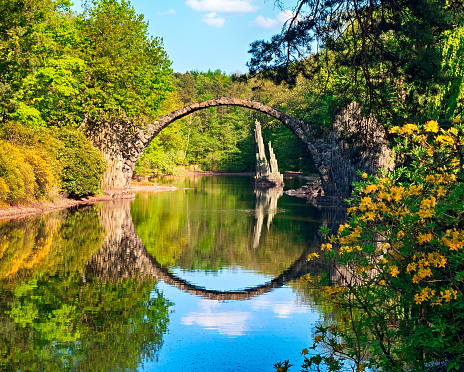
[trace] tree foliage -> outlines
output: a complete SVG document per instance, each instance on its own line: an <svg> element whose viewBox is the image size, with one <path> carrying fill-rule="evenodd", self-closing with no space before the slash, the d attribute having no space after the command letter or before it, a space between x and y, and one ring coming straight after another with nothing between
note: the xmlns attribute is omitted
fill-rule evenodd
<svg viewBox="0 0 464 372"><path fill-rule="evenodd" d="M441 48L444 37L463 21L464 10L460 1L410 0L340 0L321 2L317 0L297 0L293 15L279 34L269 41L259 40L251 44L250 52L252 56L248 64L251 74L259 73L278 82L285 81L294 84L299 73L312 79L325 69L329 72L328 76L322 76L330 86L335 84L335 92L346 101L356 101L365 109L388 121L394 121L407 116L426 115L430 100L430 88L447 80L441 72L442 57ZM283 6L282 2L276 1L278 5Z"/></svg>
<svg viewBox="0 0 464 372"><path fill-rule="evenodd" d="M83 14L72 13L70 1L64 0L38 1L34 0L6 0L0 2L0 129L5 130L13 126L17 132L13 137L2 137L4 143L0 160L0 199L2 203L28 202L44 196L51 196L52 184L73 196L87 195L97 192L104 167L101 156L77 130L87 126L97 126L101 120L117 116L134 121L154 119L172 87L170 62L163 48L161 39L151 37L148 33L147 24L142 15L137 14L129 2L122 0L103 0L85 1ZM25 133L25 137L16 142L19 132ZM54 128L49 131L37 128ZM53 172L54 180L49 177Z"/></svg>
<svg viewBox="0 0 464 372"><path fill-rule="evenodd" d="M121 111L129 117L139 117L146 116L153 119L166 96L168 91L172 89L170 64L160 38L153 38L149 36L147 26L142 15L138 15L130 4L124 0L94 0L85 2L85 9L83 15L78 18L77 25L83 44L80 51L80 56L87 63L83 104L85 113L93 120L98 120L103 113Z"/></svg>

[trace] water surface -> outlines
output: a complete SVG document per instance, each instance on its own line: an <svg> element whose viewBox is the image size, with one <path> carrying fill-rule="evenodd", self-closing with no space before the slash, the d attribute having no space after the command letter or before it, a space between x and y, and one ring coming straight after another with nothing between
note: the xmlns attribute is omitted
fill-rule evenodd
<svg viewBox="0 0 464 372"><path fill-rule="evenodd" d="M310 271L314 275L331 275L322 262L306 263L306 256L317 248L319 224L327 223L325 211L312 207L301 200L283 194L282 190L259 191L253 189L252 179L245 177L203 177L175 178L170 182L187 188L173 193L138 193L134 201L123 201L58 212L44 216L0 222L0 367L7 371L272 371L273 364L289 358L298 370L301 350L311 344L313 326L327 314L327 308L299 277Z"/></svg>

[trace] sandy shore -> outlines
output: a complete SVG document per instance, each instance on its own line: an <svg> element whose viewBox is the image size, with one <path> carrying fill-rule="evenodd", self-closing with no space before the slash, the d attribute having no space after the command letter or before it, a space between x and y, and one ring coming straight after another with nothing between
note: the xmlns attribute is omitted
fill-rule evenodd
<svg viewBox="0 0 464 372"><path fill-rule="evenodd" d="M25 205L21 205L0 207L0 220L5 220L21 218L29 216L37 215L76 206L81 206L94 204L100 202L112 201L120 198L116 197L107 194L92 196L78 199L62 198L56 200L52 202L35 202ZM164 192L177 190L181 188L170 186L154 184L152 185L132 185L127 191L126 198L133 198L136 192Z"/></svg>

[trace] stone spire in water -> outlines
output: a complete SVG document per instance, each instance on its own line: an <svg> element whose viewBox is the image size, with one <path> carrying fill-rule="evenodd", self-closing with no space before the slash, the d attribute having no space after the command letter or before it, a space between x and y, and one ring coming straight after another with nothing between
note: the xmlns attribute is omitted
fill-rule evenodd
<svg viewBox="0 0 464 372"><path fill-rule="evenodd" d="M271 142L270 140L268 144L270 156L270 164L271 172L269 176L269 180L277 185L281 184L282 185L284 184L283 180L283 176L278 170L278 166L276 157L271 146Z"/></svg>
<svg viewBox="0 0 464 372"><path fill-rule="evenodd" d="M271 142L268 143L270 156L270 166L266 157L264 145L261 130L261 124L257 119L255 122L255 139L258 147L258 151L256 154L257 163L256 164L256 173L255 178L257 183L261 183L270 187L284 184L283 179L283 175L279 173L278 168L277 161L274 154L273 150L271 146Z"/></svg>
<svg viewBox="0 0 464 372"><path fill-rule="evenodd" d="M258 151L256 154L256 174L255 176L256 180L269 177L270 173L270 168L266 158L265 150L261 130L261 125L259 121L255 119L255 139L258 147Z"/></svg>

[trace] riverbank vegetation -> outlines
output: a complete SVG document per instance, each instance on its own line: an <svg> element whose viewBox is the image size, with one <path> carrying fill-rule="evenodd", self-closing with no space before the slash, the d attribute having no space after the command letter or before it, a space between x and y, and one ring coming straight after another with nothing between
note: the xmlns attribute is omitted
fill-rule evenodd
<svg viewBox="0 0 464 372"><path fill-rule="evenodd" d="M116 117L153 120L159 112L160 106L172 89L170 62L164 50L160 39L149 36L146 22L127 1L105 0L86 1L81 14L70 11L70 1L2 0L0 7L0 205L26 203L42 199L53 200L59 193L77 197L98 193L106 165L100 153L84 136L86 129L98 126L100 121Z"/></svg>
<svg viewBox="0 0 464 372"><path fill-rule="evenodd" d="M394 127L389 131L396 136L396 151L401 164L394 171L377 178L364 174L353 195L347 223L340 226L336 234L326 236L327 240L321 247L321 256L334 262L340 277L339 283L329 283L322 277L306 279L319 286L324 297L338 308L335 318L317 328L312 349L323 347L327 354L308 355L309 349L302 350L305 355L303 370L342 370L354 365L358 372L367 368L388 371L421 371L462 370L464 347L462 336L464 312L463 289L464 272L463 259L464 236L463 225L463 154L464 128L458 118L447 128L440 127L436 121L428 121L424 125L406 124L401 127Z"/></svg>

